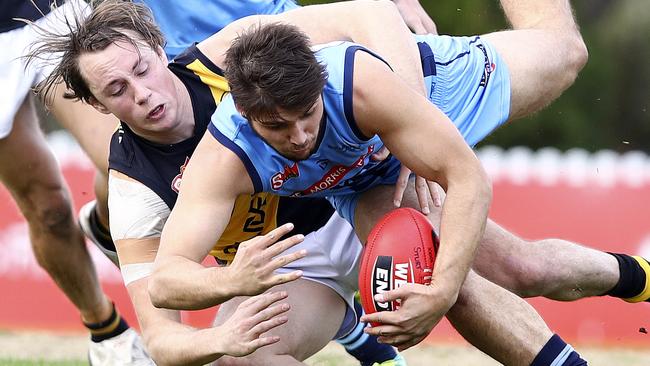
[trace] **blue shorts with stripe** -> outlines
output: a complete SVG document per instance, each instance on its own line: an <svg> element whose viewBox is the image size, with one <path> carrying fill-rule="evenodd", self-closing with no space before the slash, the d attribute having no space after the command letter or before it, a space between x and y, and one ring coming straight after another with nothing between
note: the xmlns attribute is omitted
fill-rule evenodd
<svg viewBox="0 0 650 366"><path fill-rule="evenodd" d="M493 47L478 36L468 37L461 37L426 35L415 35L421 56L428 98L453 121L469 146L473 147L507 120L509 115L511 90L508 67ZM327 197L342 217L354 225L354 214L360 193ZM374 185L383 184L388 185L396 183L399 172L399 162L386 163L388 174L375 178Z"/></svg>

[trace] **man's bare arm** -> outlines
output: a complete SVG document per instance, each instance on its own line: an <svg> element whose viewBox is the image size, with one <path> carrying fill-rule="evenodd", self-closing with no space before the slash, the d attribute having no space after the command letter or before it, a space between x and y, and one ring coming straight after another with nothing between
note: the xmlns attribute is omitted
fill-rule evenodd
<svg viewBox="0 0 650 366"><path fill-rule="evenodd" d="M355 63L354 86L354 111L355 119L362 132L368 136L378 134L391 151L405 164L413 169L417 174L440 184L447 194L443 207L440 231L441 244L436 260L428 303L422 303L411 319L413 327L428 327L427 332L405 329L405 334L427 334L453 304L474 258L476 249L483 232L491 199L491 188L486 175L479 161L448 117L429 101L413 91L390 72L388 68L375 58L364 53L358 53ZM402 316L413 309L406 309L408 303L403 305ZM376 85L377 75L381 75L382 85ZM385 318L393 315L384 313Z"/></svg>
<svg viewBox="0 0 650 366"><path fill-rule="evenodd" d="M403 21L397 8L391 1L384 0L378 1L359 0L345 2L307 6L276 15L251 16L235 21L216 34L197 45L217 66L222 66L226 51L234 38L243 31L256 24L265 24L275 22L284 22L295 25L308 35L314 44L345 40L356 42L380 54L411 87L424 94L423 73L418 48L411 32Z"/></svg>
<svg viewBox="0 0 650 366"><path fill-rule="evenodd" d="M182 187L176 204L164 228L153 272L149 282L149 291L153 305L176 309L202 309L221 303L237 295L254 295L262 292L273 285L290 281L302 275L298 271L282 275L273 275L273 270L282 264L272 259L283 250L300 242L301 236L290 237L269 248L279 238L291 230L290 224L283 226L264 236L242 243L232 265L226 268L204 267L201 263L217 241L229 221L236 195L253 192L252 183L243 165L237 156L218 142L207 133L198 146L183 175ZM286 256L281 256L286 263L304 256L304 252L297 252ZM268 281L259 281L258 272ZM238 264L237 257L242 257L242 264Z"/></svg>

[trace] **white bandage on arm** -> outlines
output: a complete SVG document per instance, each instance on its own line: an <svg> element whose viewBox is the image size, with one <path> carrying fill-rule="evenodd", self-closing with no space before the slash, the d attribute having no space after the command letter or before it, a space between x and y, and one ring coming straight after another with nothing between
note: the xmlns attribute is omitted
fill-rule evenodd
<svg viewBox="0 0 650 366"><path fill-rule="evenodd" d="M111 236L115 241L123 239L138 239L156 237L160 237L165 223L169 216L170 209L159 196L146 186L139 182L109 175L109 197L108 201Z"/></svg>
<svg viewBox="0 0 650 366"><path fill-rule="evenodd" d="M165 223L170 214L170 210L163 200L149 188L140 182L111 175L109 177L109 215L111 235L116 244L121 265L121 271L125 285L149 276L152 272L153 266L153 258Z"/></svg>
<svg viewBox="0 0 650 366"><path fill-rule="evenodd" d="M146 277L150 276L152 272L154 263L150 262L151 263L138 263L121 265L121 272L125 286L127 286L131 283Z"/></svg>

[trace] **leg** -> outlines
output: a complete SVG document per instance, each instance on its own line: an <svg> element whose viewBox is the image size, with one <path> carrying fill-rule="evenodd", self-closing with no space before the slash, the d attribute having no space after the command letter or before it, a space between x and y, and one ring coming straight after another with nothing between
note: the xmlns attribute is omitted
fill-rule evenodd
<svg viewBox="0 0 650 366"><path fill-rule="evenodd" d="M74 221L69 196L55 160L48 148L45 140L39 128L32 100L28 96L22 104L15 117L14 127L10 135L0 141L0 177L16 201L27 221L33 248L37 260L80 311L83 321L89 323L98 323L108 318L112 311L112 305L100 288L93 264L87 251L83 237Z"/></svg>
<svg viewBox="0 0 650 366"><path fill-rule="evenodd" d="M52 112L61 125L72 134L97 168L95 179L95 194L97 201L96 210L98 219L104 227L108 228L108 206L107 202L108 188L108 158L110 139L119 122L113 115L106 115L98 112L90 106L84 103L63 98L64 86L60 85L56 88L51 107Z"/></svg>
<svg viewBox="0 0 650 366"><path fill-rule="evenodd" d="M462 288L457 302L447 314L448 319L464 338L475 346L503 364L530 364L540 350L553 334L535 310L527 303L508 291L485 280L471 271Z"/></svg>
<svg viewBox="0 0 650 366"><path fill-rule="evenodd" d="M529 304L510 292L484 279L471 270L460 292L457 302L447 314L448 319L464 338L481 350L505 365L573 365L586 364L572 348L564 343L560 338L554 335L539 315Z"/></svg>
<svg viewBox="0 0 650 366"><path fill-rule="evenodd" d="M289 293L287 301L291 306L291 310L287 313L289 317L288 324L273 330L272 333L281 337L280 342L270 346L259 349L251 355L241 358L223 357L216 362L217 365L300 365L304 360L324 347L336 335L345 313L345 302L335 291L324 285L310 280L300 279L299 280L272 288L273 291L283 290ZM236 308L245 298L237 297L221 305L215 324L221 324Z"/></svg>
<svg viewBox="0 0 650 366"><path fill-rule="evenodd" d="M516 119L530 114L542 108L556 98L573 83L578 73L584 66L587 60L587 51L572 14L572 10L568 0L529 1L501 0L503 8L514 30L493 33L481 36L495 47L508 66L510 73L512 95L511 98L510 119Z"/></svg>
<svg viewBox="0 0 650 366"><path fill-rule="evenodd" d="M607 253L582 246L560 239L548 239L536 241L526 241L509 232L490 220L488 223L475 260L474 269L484 277L524 297L543 296L555 300L570 301L585 297L602 295L613 288L619 279L619 267L615 258Z"/></svg>

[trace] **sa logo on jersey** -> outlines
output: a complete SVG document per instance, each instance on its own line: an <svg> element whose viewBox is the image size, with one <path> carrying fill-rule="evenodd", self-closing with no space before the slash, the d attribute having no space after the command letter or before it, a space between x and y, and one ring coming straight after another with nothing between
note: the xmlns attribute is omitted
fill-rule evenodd
<svg viewBox="0 0 650 366"><path fill-rule="evenodd" d="M281 188L285 182L292 178L299 176L299 172L298 163L294 162L295 163L291 166L286 165L282 171L275 174L271 177L271 185L272 189L277 190Z"/></svg>

